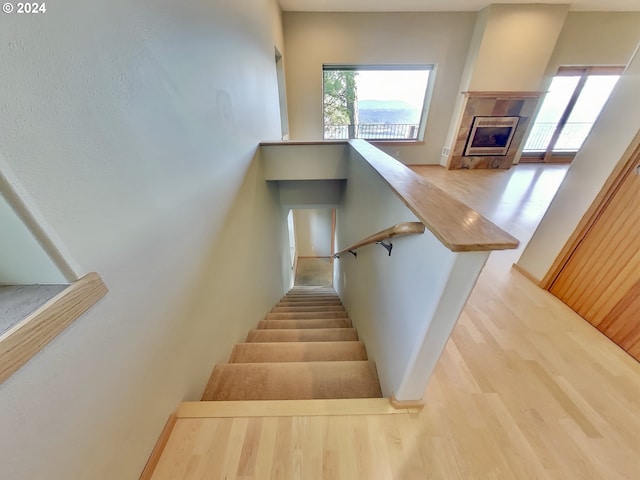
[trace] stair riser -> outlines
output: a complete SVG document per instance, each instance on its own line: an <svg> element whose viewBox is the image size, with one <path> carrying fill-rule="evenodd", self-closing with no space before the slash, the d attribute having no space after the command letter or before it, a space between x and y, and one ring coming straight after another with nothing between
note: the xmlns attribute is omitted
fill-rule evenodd
<svg viewBox="0 0 640 480"><path fill-rule="evenodd" d="M332 287L327 287L305 288L298 288L294 287L287 292L287 294L300 294L298 293L307 294L337 294L336 290Z"/></svg>
<svg viewBox="0 0 640 480"><path fill-rule="evenodd" d="M326 307L324 306L333 307L337 307L344 308L341 302L335 302L278 302L273 308L279 308L283 307L290 308L315 307Z"/></svg>
<svg viewBox="0 0 640 480"><path fill-rule="evenodd" d="M334 329L279 329L251 330L248 334L246 341L247 343L262 342L323 342L346 341L358 341L357 331L352 328L336 328Z"/></svg>
<svg viewBox="0 0 640 480"><path fill-rule="evenodd" d="M347 313L343 311L344 312L310 312L288 313L269 313L265 315L265 320L289 319L326 319L343 318L347 318Z"/></svg>
<svg viewBox="0 0 640 480"><path fill-rule="evenodd" d="M303 299L339 299L339 295L304 295L300 294L302 295L287 295L282 298Z"/></svg>
<svg viewBox="0 0 640 480"><path fill-rule="evenodd" d="M310 305L308 306L298 306L276 307L272 308L271 313L286 313L309 312L343 312L345 311L344 307L331 305L332 306L324 306Z"/></svg>
<svg viewBox="0 0 640 480"><path fill-rule="evenodd" d="M367 360L366 348L362 342L283 342L261 343L244 343L235 345L228 363L263 363L317 361L360 361Z"/></svg>
<svg viewBox="0 0 640 480"><path fill-rule="evenodd" d="M257 329L309 329L332 328L351 328L352 324L346 320L348 319L331 319L317 320L309 319L307 320L276 320L260 321L258 325Z"/></svg>

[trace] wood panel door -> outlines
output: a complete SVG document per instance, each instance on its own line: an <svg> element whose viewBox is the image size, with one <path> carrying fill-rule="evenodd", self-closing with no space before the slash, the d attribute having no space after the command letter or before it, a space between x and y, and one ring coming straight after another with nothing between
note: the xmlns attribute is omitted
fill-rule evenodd
<svg viewBox="0 0 640 480"><path fill-rule="evenodd" d="M632 355L640 362L640 174L640 147L637 147L625 169L589 228L569 257L550 288L551 292Z"/></svg>

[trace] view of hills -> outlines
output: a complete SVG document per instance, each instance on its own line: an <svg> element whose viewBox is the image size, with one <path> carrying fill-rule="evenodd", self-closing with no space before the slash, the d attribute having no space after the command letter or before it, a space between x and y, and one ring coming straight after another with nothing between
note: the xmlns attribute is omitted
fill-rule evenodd
<svg viewBox="0 0 640 480"><path fill-rule="evenodd" d="M359 123L364 124L418 124L420 121L420 110L414 108L406 102L398 101L370 100L360 100L358 104Z"/></svg>

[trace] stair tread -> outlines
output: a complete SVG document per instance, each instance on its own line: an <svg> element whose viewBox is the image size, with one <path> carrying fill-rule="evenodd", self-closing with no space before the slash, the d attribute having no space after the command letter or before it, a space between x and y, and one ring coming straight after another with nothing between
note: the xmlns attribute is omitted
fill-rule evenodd
<svg viewBox="0 0 640 480"><path fill-rule="evenodd" d="M292 399L355 398L378 398L382 396L374 363L367 361L325 361L317 362L242 363L222 364L215 367L201 400L269 400Z"/></svg>
<svg viewBox="0 0 640 480"><path fill-rule="evenodd" d="M260 363L291 362L314 361L367 360L367 355L364 343L360 341L339 341L335 342L291 342L241 343L235 345L228 363L247 363L251 362Z"/></svg>
<svg viewBox="0 0 640 480"><path fill-rule="evenodd" d="M259 342L288 342L293 341L297 342L304 341L318 341L322 342L329 341L353 341L358 340L358 335L356 329L352 328L323 328L319 329L272 329L252 330L248 332L246 343Z"/></svg>

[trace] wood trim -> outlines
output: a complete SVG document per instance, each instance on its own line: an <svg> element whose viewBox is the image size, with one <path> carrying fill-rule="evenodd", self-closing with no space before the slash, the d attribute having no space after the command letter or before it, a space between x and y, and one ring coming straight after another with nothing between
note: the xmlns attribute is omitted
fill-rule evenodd
<svg viewBox="0 0 640 480"><path fill-rule="evenodd" d="M548 272L540 283L541 288L549 290L555 281L575 250L595 223L620 187L625 177L633 167L638 155L640 155L640 132L638 132L607 180L589 208L585 213L572 234L554 261Z"/></svg>
<svg viewBox="0 0 640 480"><path fill-rule="evenodd" d="M89 273L71 285L0 336L0 384L6 380L26 363L60 333L95 304L109 291L97 273Z"/></svg>
<svg viewBox="0 0 640 480"><path fill-rule="evenodd" d="M407 413L408 408L404 406L405 412L392 407L386 398L366 398L364 399L324 399L302 400L269 400L247 401L212 401L184 402L179 405L176 414L178 419L187 418L222 418L245 417L262 417L319 416L366 415L374 415Z"/></svg>
<svg viewBox="0 0 640 480"><path fill-rule="evenodd" d="M260 146L279 146L294 145L298 146L311 145L347 145L349 140L319 140L317 141L264 141L260 143Z"/></svg>
<svg viewBox="0 0 640 480"><path fill-rule="evenodd" d="M451 251L484 251L513 249L517 248L519 241L456 198L441 189L390 156L363 140L351 140L350 144L355 152L363 158L382 178L403 203L414 213L439 241Z"/></svg>
<svg viewBox="0 0 640 480"><path fill-rule="evenodd" d="M467 97L472 97L477 98L481 97L502 98L521 98L523 97L538 98L546 94L546 92L534 91L465 91L461 93Z"/></svg>
<svg viewBox="0 0 640 480"><path fill-rule="evenodd" d="M380 241L398 236L414 234L423 234L425 230L424 224L420 222L406 222L398 224L376 233L352 245L341 250L335 254L337 256Z"/></svg>
<svg viewBox="0 0 640 480"><path fill-rule="evenodd" d="M525 269L516 263L512 263L512 269L523 275L526 278L537 286L540 286L541 282L541 281Z"/></svg>
<svg viewBox="0 0 640 480"><path fill-rule="evenodd" d="M624 66L586 66L582 67L576 66L560 66L555 76L576 76L585 74L589 75L621 75L624 71L626 67Z"/></svg>
<svg viewBox="0 0 640 480"><path fill-rule="evenodd" d="M395 395L392 395L389 399L389 403L394 409L405 410L407 409L412 410L421 410L424 408L425 404L422 399L418 400L413 400L401 401L396 399Z"/></svg>
<svg viewBox="0 0 640 480"><path fill-rule="evenodd" d="M398 146L413 145L417 145L421 146L427 143L423 140L382 140L369 139L368 142L374 145L387 146Z"/></svg>
<svg viewBox="0 0 640 480"><path fill-rule="evenodd" d="M548 157L546 157L546 153L541 152L533 153L529 152L528 153L524 153L520 156L519 163L536 163L559 164L570 164L574 159L577 153L578 152L568 153L562 153L554 152Z"/></svg>
<svg viewBox="0 0 640 480"><path fill-rule="evenodd" d="M139 478L141 480L151 480L151 479L164 450L173 430L178 418L177 414L175 412L170 415L161 432L142 472Z"/></svg>

